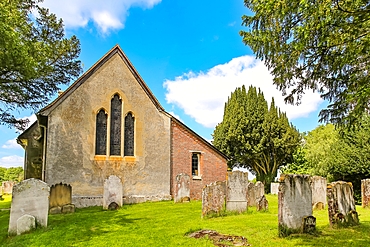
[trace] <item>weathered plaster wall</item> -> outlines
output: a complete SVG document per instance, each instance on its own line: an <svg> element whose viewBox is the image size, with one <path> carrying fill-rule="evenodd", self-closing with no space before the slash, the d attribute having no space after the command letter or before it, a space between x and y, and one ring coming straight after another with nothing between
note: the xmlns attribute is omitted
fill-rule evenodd
<svg viewBox="0 0 370 247"><path fill-rule="evenodd" d="M190 198L198 200L202 199L202 188L211 183L217 181L225 181L227 174L227 160L224 158L183 126L175 121L172 121L172 188L172 195L174 195L176 187L176 176L182 173L189 174L191 178L190 181ZM192 162L192 151L201 152L200 159L200 177L193 177L191 168Z"/></svg>
<svg viewBox="0 0 370 247"><path fill-rule="evenodd" d="M46 179L47 184L64 183L71 184L73 189L73 202L78 204L75 198L100 198L103 193L104 180L111 175L116 175L121 179L123 186L123 195L127 197L138 196L144 196L169 197L170 193L170 118L164 113L158 110L134 77L127 66L117 53L99 68L71 94L49 114L47 138ZM117 93L122 97L122 123L121 156L109 156L110 111L111 97ZM108 114L107 155L95 156L95 133L96 113L103 108ZM135 118L135 157L123 157L124 117L128 112L132 112Z"/></svg>

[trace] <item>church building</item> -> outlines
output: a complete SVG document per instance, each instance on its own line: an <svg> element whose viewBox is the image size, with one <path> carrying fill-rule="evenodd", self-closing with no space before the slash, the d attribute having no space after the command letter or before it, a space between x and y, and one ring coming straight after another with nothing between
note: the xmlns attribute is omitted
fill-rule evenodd
<svg viewBox="0 0 370 247"><path fill-rule="evenodd" d="M165 111L119 46L117 45L105 55L52 102L37 113L37 121L18 137L17 141L25 150L25 178L38 178L51 185L61 183L71 184L72 188L72 202L78 207L102 205L104 180L113 174L121 178L124 203L135 203L148 201L171 200L177 192L176 179L177 174L184 173L190 175L190 199L200 199L203 186L215 181L225 181L227 174L227 157L221 152L177 119Z"/></svg>

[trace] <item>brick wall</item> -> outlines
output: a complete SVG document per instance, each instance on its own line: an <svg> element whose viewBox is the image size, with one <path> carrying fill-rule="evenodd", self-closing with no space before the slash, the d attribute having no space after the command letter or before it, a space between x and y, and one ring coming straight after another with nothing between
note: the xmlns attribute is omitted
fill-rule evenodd
<svg viewBox="0 0 370 247"><path fill-rule="evenodd" d="M200 200L203 186L215 181L225 181L227 174L227 161L225 157L212 146L181 123L173 119L172 118L171 125L171 193L173 196L176 191L175 184L176 174L185 173L191 177L190 186L190 195L191 199ZM192 151L199 152L201 153L200 158L200 175L201 179L197 178L193 178L191 166L192 158Z"/></svg>

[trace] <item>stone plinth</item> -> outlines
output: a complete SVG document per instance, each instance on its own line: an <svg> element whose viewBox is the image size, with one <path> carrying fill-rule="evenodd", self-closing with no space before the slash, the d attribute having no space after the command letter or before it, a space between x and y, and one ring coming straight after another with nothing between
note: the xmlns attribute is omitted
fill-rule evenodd
<svg viewBox="0 0 370 247"><path fill-rule="evenodd" d="M114 175L110 175L108 179L105 180L104 184L103 205L103 209L109 209L118 208L113 204L115 204L119 207L121 207L123 202L122 203L123 199L122 184L120 178Z"/></svg>
<svg viewBox="0 0 370 247"><path fill-rule="evenodd" d="M248 177L248 173L240 171L236 171L232 172L228 172L227 186L227 190L226 195L227 193L226 204L226 210L228 211L232 211L243 212L248 209L247 208L248 204L247 201Z"/></svg>
<svg viewBox="0 0 370 247"><path fill-rule="evenodd" d="M71 205L68 207L74 207L72 204L72 188L70 185L61 183L60 184L56 184L51 186L50 188L49 209L49 213L52 214L62 213L63 212L62 208L67 205ZM72 212L67 210L63 213Z"/></svg>
<svg viewBox="0 0 370 247"><path fill-rule="evenodd" d="M30 215L35 217L37 227L38 226L45 227L47 226L49 203L49 197L50 187L44 182L40 180L31 178L14 185L13 190L11 207L10 214L9 227L8 231L9 235L13 235L17 234L17 220L24 215Z"/></svg>
<svg viewBox="0 0 370 247"><path fill-rule="evenodd" d="M370 206L370 179L363 179L365 180L361 180L361 189L362 203L362 207L365 208Z"/></svg>
<svg viewBox="0 0 370 247"><path fill-rule="evenodd" d="M225 210L226 194L226 182L224 181L222 182L218 181L205 186L202 191L202 217L215 214L218 215L222 214Z"/></svg>
<svg viewBox="0 0 370 247"><path fill-rule="evenodd" d="M327 182L326 178L324 178L320 176L314 176L310 179L312 179L311 187L312 191L312 206L315 206L316 210L318 210L323 207L324 209L326 205L327 196L326 194ZM316 206L319 205L321 206Z"/></svg>
<svg viewBox="0 0 370 247"><path fill-rule="evenodd" d="M174 201L175 203L184 202L189 202L190 200L190 176L187 174L183 173L176 175L175 193L174 197Z"/></svg>
<svg viewBox="0 0 370 247"><path fill-rule="evenodd" d="M312 200L311 181L311 177L307 175L286 175L282 174L280 178L280 181L278 197L278 214L279 236L286 236L291 233L298 232L302 232L303 217L312 216Z"/></svg>

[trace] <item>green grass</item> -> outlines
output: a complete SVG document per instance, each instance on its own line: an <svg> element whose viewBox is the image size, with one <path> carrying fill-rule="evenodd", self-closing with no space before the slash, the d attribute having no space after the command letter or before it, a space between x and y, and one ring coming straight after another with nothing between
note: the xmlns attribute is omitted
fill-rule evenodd
<svg viewBox="0 0 370 247"><path fill-rule="evenodd" d="M201 219L201 202L197 201L181 204L174 204L172 201L126 205L117 211L103 211L101 207L94 207L76 210L76 213L67 215L49 215L48 228L38 229L31 233L19 236L7 237L7 231L10 211L0 211L0 246L6 246L126 246L214 246L209 239L191 239L185 234L202 229L208 229L215 230L223 234L237 235L246 237L252 246L364 246L370 245L370 210L357 207L361 222L359 226L343 229L330 229L326 210L313 212L317 219L317 226L318 232L317 236L309 235L292 235L286 238L279 238L277 228L278 222L277 196L269 195L267 197L270 205L268 212L256 212L254 208L250 208L246 213L240 215L228 214L222 217ZM0 209L7 202L0 200Z"/></svg>

